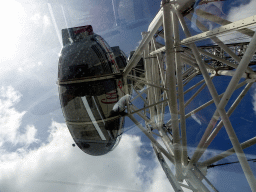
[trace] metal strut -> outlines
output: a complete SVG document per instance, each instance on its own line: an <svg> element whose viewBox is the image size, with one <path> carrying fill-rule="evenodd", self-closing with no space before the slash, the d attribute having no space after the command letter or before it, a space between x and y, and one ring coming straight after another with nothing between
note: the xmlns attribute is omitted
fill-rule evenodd
<svg viewBox="0 0 256 192"><path fill-rule="evenodd" d="M256 80L256 74L254 70L256 63L256 35L248 26L256 25L256 15L233 23L198 9L193 14L198 14L199 17L224 25L211 31L197 20L196 25L203 33L191 36L188 25L184 18L192 19L195 0L180 1L162 0L161 8L156 16L150 24L147 32L142 33L143 37L141 42L123 72L124 79L130 79L136 83L144 86L142 91L134 90L135 95L128 106L128 116L142 131L150 140L157 157L174 191L183 191L185 188L192 191L218 191L207 177L207 168L232 154L237 154L238 162L241 166L245 176L252 191L256 191L256 181L243 151L246 148L256 144L255 137L242 143L238 141L236 130L229 117L236 112L236 108ZM201 110L213 117L207 122L208 126L204 127L202 136L193 152L188 151L188 134L192 131L193 125L186 123L187 119L194 116ZM211 143L216 137L223 125L233 146L234 147L222 153L200 161ZM227 33L232 31L237 34L247 35L252 38L250 42L226 44L216 36ZM230 80L225 92L219 95L217 91L218 85L213 82L216 78ZM132 75L132 71L143 56L144 60L143 78ZM211 45L198 46L194 43L205 39L210 39L217 44ZM196 105L190 105L199 97L208 97L208 102ZM227 112L225 108L231 97L237 97ZM143 127L140 120L143 120L149 129ZM184 33L187 38L181 39L180 33ZM214 1L201 1L202 5ZM240 88L239 94L233 93ZM137 103L144 103L144 108ZM223 120L216 125L219 118ZM159 137L164 142L158 142Z"/></svg>

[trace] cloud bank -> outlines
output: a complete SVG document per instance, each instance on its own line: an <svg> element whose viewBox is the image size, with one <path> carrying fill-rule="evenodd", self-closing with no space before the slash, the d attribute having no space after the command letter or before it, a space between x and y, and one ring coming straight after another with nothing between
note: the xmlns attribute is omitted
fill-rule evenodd
<svg viewBox="0 0 256 192"><path fill-rule="evenodd" d="M37 131L33 125L27 125L25 130L20 130L20 126L22 119L26 112L24 111L20 112L15 109L14 105L15 105L19 102L21 98L21 94L19 92L15 91L13 87L11 86L7 86L9 87L2 87L0 90L0 128L1 126L0 133L0 139L1 141L0 146L1 146L5 143L7 143L13 145L22 144L27 146L34 142L38 141L35 137Z"/></svg>
<svg viewBox="0 0 256 192"><path fill-rule="evenodd" d="M233 22L255 15L256 13L255 6L256 8L256 0L252 0L248 2L250 3L244 4L242 3L238 6L236 6L232 7L226 17L226 20ZM219 36L221 40L225 43L232 43L245 42L249 42L251 39L251 37L244 35L238 32L231 32L233 33L229 33L222 35ZM255 31L255 27L254 25L252 30Z"/></svg>
<svg viewBox="0 0 256 192"><path fill-rule="evenodd" d="M139 163L140 159L138 155L138 151L141 145L139 137L124 135L119 145L115 150L104 156L100 157L96 157L90 156L84 153L77 147L72 147L71 144L73 141L65 124L61 124L53 121L50 130L50 135L47 142L43 143L38 149L31 150L27 150L23 148L18 151L11 153L6 152L5 157L1 156L0 175L0 191L27 191L25 192L34 191L119 191L125 189L130 189L125 191L140 191L142 181L137 175L144 167Z"/></svg>

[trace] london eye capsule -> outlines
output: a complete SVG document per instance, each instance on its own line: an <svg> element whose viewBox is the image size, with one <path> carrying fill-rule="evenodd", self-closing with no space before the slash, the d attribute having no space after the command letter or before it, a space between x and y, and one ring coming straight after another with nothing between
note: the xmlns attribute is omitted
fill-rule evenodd
<svg viewBox="0 0 256 192"><path fill-rule="evenodd" d="M122 77L119 69L126 67L126 58L122 51L120 51L119 47L115 47L115 54L102 37L94 33L91 25L86 26L62 29L63 48L60 55L58 67L58 75L59 93L60 101L64 117L68 128L77 146L86 153L92 155L103 155L114 149L120 139L123 128L124 118L121 114L124 110L125 101L130 97L124 94Z"/></svg>

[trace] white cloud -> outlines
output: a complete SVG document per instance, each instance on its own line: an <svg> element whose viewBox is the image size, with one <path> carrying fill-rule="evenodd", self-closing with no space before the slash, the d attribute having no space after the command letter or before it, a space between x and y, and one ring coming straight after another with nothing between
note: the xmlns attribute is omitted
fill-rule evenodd
<svg viewBox="0 0 256 192"><path fill-rule="evenodd" d="M19 38L21 37L22 29L22 25L24 22L25 15L26 15L24 10L20 3L19 3L14 0L10 0L10 1L3 2L2 6L0 8L0 21L2 28L0 32L1 46L0 51L1 49L0 61L4 61L9 59L15 56L17 51L19 51L19 45L18 47Z"/></svg>
<svg viewBox="0 0 256 192"><path fill-rule="evenodd" d="M25 144L27 146L28 146L33 143L36 142L40 141L34 137L36 137L36 135L37 131L35 127L32 125L28 125L26 128L26 133L19 136L18 137L18 141L20 141L20 143Z"/></svg>
<svg viewBox="0 0 256 192"><path fill-rule="evenodd" d="M256 0L252 0L247 4L241 4L240 6L232 8L227 15L226 20L234 22L240 20L252 16L256 14L255 6L256 8ZM251 38L238 32L231 32L233 33L229 33L222 35L219 36L222 41L227 44L228 43L247 42L249 42ZM255 29L252 30L255 31Z"/></svg>
<svg viewBox="0 0 256 192"><path fill-rule="evenodd" d="M77 147L72 147L73 140L65 124L61 124L53 122L50 130L49 143L43 145L37 149L28 151L28 150L12 153L6 153L4 157L0 157L1 162L0 167L0 191L27 191L54 191L119 191L123 189L130 189L122 191L140 191L142 184L142 180L136 175L145 168L140 163L140 158L138 154L139 149L142 144L139 137L124 135L118 147L113 151L103 156L96 157L88 155L83 152ZM15 185L11 184L15 181Z"/></svg>
<svg viewBox="0 0 256 192"><path fill-rule="evenodd" d="M1 86L7 82L15 87L19 84L28 79L32 79L34 81L38 80L45 85L55 85L57 74L58 54L60 50L59 44L57 39L55 39L56 36L53 25L52 27L50 16L47 10L43 9L43 5L36 3L25 3L21 4L13 0L5 4L7 5L1 7L0 15L2 16L0 20L4 22L5 30L1 30L0 34L2 38L1 40L2 46L0 59L2 66L0 73Z"/></svg>
<svg viewBox="0 0 256 192"><path fill-rule="evenodd" d="M0 90L0 128L1 126L0 133L0 139L1 141L0 146L1 146L6 142L13 144L13 145L22 144L28 147L31 144L38 141L35 137L36 137L36 135L37 131L33 125L30 125L26 126L25 131L24 133L21 133L20 127L23 116L27 113L24 111L20 112L16 110L14 106L19 103L22 95L18 92L12 88L14 87L9 86L7 87L2 87Z"/></svg>
<svg viewBox="0 0 256 192"><path fill-rule="evenodd" d="M252 0L247 4L241 4L241 5L237 7L233 7L228 14L227 19L230 21L235 21L247 18L248 17L255 15L256 13L255 6L256 8L256 0ZM240 14L237 14L238 13Z"/></svg>
<svg viewBox="0 0 256 192"><path fill-rule="evenodd" d="M161 192L170 191L174 191L165 174L161 167L160 163L159 162L155 162L157 163L157 167L153 170L151 175L152 175L151 179L152 183L149 183L147 191L150 192L154 192L156 191Z"/></svg>
<svg viewBox="0 0 256 192"><path fill-rule="evenodd" d="M40 13L35 13L30 19L33 23L34 24L38 26L39 27L43 27L42 30L43 28L43 32L44 34L50 25L51 27L51 22L50 18L46 15L44 15Z"/></svg>
<svg viewBox="0 0 256 192"><path fill-rule="evenodd" d="M73 140L65 124L61 124L53 121L49 129L50 134L47 141L38 148L30 150L25 147L19 149L15 152L8 152L1 149L0 164L0 191L10 192L15 191L59 191L63 192L68 191L107 191L111 192L116 191L157 191L161 192L168 191L173 191L172 187L155 156L151 159L147 159L145 163L139 155L140 150L142 145L141 138L137 136L124 135L118 147L113 151L106 155L98 157L90 156L81 151L78 147L72 147ZM21 138L24 142L25 138L33 138L28 140L28 144L35 140L36 131L34 126L28 126L27 134ZM218 186L219 179L217 180L223 173L219 171L209 173L209 179ZM216 151L208 151L204 159L216 154ZM147 164L156 166L148 170ZM143 170L145 175L141 176Z"/></svg>
<svg viewBox="0 0 256 192"><path fill-rule="evenodd" d="M40 21L42 16L38 13L37 13L35 14L31 17L31 20L36 24L40 24Z"/></svg>
<svg viewBox="0 0 256 192"><path fill-rule="evenodd" d="M14 107L14 105L18 103L21 97L20 93L16 92L11 86L7 87L2 87L0 91L0 127L1 125L0 134L0 140L6 142L6 141L10 142L14 144L17 143L17 135L19 127L21 123L22 117L24 116L25 112L18 112Z"/></svg>
<svg viewBox="0 0 256 192"><path fill-rule="evenodd" d="M157 156L154 156L154 160L156 164L156 168L149 172L150 178L148 182L147 183L147 187L145 191L150 192L156 192L154 191L162 192L171 191L169 192L174 192L174 190L161 166L159 162L156 157ZM175 169L174 165L169 163L169 161L165 158L166 161L173 173L175 173ZM184 192L189 192L192 191L185 188L182 188ZM183 184L187 185L187 184L184 180ZM160 143L162 143L161 141Z"/></svg>

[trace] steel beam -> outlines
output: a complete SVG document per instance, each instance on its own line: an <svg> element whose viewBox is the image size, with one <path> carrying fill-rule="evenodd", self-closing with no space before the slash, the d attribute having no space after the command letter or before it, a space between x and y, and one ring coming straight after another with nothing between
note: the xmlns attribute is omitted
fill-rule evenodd
<svg viewBox="0 0 256 192"><path fill-rule="evenodd" d="M165 161L163 156L162 155L158 150L157 147L156 148L153 144L153 148L159 161L161 166L165 173L175 192L183 192L183 191L181 187L181 186L172 172L168 165Z"/></svg>
<svg viewBox="0 0 256 192"><path fill-rule="evenodd" d="M238 63L239 63L241 59L226 45L217 37L215 36L211 36L213 37L210 37L215 43L227 53ZM209 32L208 30L202 23L197 20L196 22L196 26L203 32L207 33ZM236 66L234 63L233 65L229 63L226 63L226 64L235 68L236 68ZM248 67L246 71L247 72L253 72L253 70L252 69ZM192 17L191 14L187 15L187 16L191 21ZM213 55L212 59L214 57ZM216 59L218 60L217 57ZM206 52L205 54L207 54Z"/></svg>
<svg viewBox="0 0 256 192"><path fill-rule="evenodd" d="M128 116L141 130L151 141L156 147L157 145L157 147L173 164L174 162L174 157L163 148L155 139L150 133L149 134L145 128L144 130L144 128L132 115L128 115Z"/></svg>
<svg viewBox="0 0 256 192"><path fill-rule="evenodd" d="M228 150L221 153L220 154L213 157L203 162L200 162L199 165L201 167L205 167L217 162L235 153L235 152L234 148L232 148ZM256 144L256 137L253 137L253 138L242 143L241 144L242 149L245 149L251 146Z"/></svg>
<svg viewBox="0 0 256 192"><path fill-rule="evenodd" d="M227 25L233 23L220 17L216 15L214 15L208 12L204 11L200 9L198 9L197 8L196 13L198 16L213 22L217 23L221 25ZM237 31L243 34L247 35L251 37L253 36L255 32L253 30L245 28L246 29L238 30Z"/></svg>
<svg viewBox="0 0 256 192"><path fill-rule="evenodd" d="M178 111L177 102L176 86L175 68L175 62L173 58L175 58L174 51L173 35L173 31L171 23L173 22L173 13L170 8L169 1L165 0L162 0L163 12L163 19L164 37L166 50L165 55L166 53L166 88L168 89L167 94L169 101L169 108L171 115L172 127L173 139L174 155L175 161L176 175L179 181L183 180L182 179L181 154L180 136L179 131Z"/></svg>
<svg viewBox="0 0 256 192"><path fill-rule="evenodd" d="M227 25L225 25L211 31L204 32L194 36L188 37L180 42L182 43L180 44L184 45L189 44L202 40L222 34L230 32L236 30L242 29L256 24L256 15L255 15L248 18L237 21Z"/></svg>
<svg viewBox="0 0 256 192"><path fill-rule="evenodd" d="M182 71L182 67L183 63L181 61L181 51L180 53L181 48L178 44L180 43L179 29L179 25L177 15L175 14L173 14L173 23L174 45L175 58L176 68L177 77L178 93L179 106L180 122L181 137L182 145L182 162L185 167L188 163L187 146L186 124L185 112L184 95L183 84Z"/></svg>
<svg viewBox="0 0 256 192"><path fill-rule="evenodd" d="M161 9L156 16L150 25L148 31L149 31L147 35L146 34L139 46L136 50L132 57L127 64L123 72L123 76L125 77L129 74L133 67L135 67L140 60L142 56L142 53L144 49L148 44L151 40L154 35L160 26L162 25L163 21L162 17L163 13L162 9Z"/></svg>

